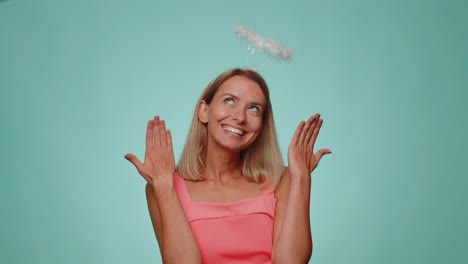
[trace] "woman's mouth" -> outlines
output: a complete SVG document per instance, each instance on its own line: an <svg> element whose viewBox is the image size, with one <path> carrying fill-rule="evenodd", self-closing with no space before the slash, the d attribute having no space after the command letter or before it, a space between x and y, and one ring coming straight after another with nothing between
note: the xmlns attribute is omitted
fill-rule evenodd
<svg viewBox="0 0 468 264"><path fill-rule="evenodd" d="M236 137L241 137L247 133L244 130L230 126L226 125L222 125L223 130L229 135L232 135Z"/></svg>

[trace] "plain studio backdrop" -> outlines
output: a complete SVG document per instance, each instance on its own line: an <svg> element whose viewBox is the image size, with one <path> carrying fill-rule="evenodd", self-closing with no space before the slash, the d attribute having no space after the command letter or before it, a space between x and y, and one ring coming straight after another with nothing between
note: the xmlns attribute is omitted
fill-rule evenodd
<svg viewBox="0 0 468 264"><path fill-rule="evenodd" d="M0 263L162 263L147 209L143 178L123 156L129 152L144 157L146 122L156 114L165 119L173 134L175 158L181 154L197 98L210 80L227 69L247 66L259 70L269 84L280 145L285 159L289 142L298 123L316 113L321 113L324 123L315 148L330 148L334 153L325 156L312 176L311 221L314 249L311 263L329 264L348 263L463 263L468 260L466 251L467 217L466 179L468 74L467 36L468 6L466 1L393 0L259 1L160 1L86 0L82 1L46 0L2 0L0 4L0 29L1 185ZM281 41L294 51L294 60L281 62L258 52L248 53L248 44L234 35L231 29L232 24L243 24L263 35Z"/></svg>

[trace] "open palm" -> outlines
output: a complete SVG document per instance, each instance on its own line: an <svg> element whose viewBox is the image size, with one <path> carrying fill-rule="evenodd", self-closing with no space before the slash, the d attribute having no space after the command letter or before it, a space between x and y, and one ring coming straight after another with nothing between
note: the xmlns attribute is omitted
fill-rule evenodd
<svg viewBox="0 0 468 264"><path fill-rule="evenodd" d="M293 175L309 175L317 167L319 162L323 155L331 153L330 149L321 149L314 154L314 146L322 124L324 119L320 119L320 114L316 114L310 117L306 122L302 121L298 126L293 137L288 150L288 165L289 169Z"/></svg>
<svg viewBox="0 0 468 264"><path fill-rule="evenodd" d="M172 139L170 131L166 129L164 120L159 120L159 116L155 116L154 119L149 121L146 134L146 146L144 163L141 163L139 159L134 155L129 153L125 155L125 158L131 162L137 169L143 178L154 187L155 184L162 183L167 183L172 184L173 176L175 169L175 161L173 152Z"/></svg>

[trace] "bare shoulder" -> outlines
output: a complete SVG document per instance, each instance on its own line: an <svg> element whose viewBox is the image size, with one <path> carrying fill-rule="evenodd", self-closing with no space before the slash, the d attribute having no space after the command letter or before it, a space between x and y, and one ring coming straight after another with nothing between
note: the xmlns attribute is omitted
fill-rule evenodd
<svg viewBox="0 0 468 264"><path fill-rule="evenodd" d="M287 199L287 196L291 180L291 175L287 166L285 166L284 172L276 189L275 190L275 197L278 201Z"/></svg>

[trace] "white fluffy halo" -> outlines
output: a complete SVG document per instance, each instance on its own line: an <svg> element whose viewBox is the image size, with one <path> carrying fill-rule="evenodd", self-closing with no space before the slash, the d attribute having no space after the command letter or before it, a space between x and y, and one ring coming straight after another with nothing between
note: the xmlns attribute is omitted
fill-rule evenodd
<svg viewBox="0 0 468 264"><path fill-rule="evenodd" d="M250 29L243 25L233 25L232 28L235 34L239 37L245 39L249 42L255 47L259 49L260 51L265 52L275 57L286 61L292 59L292 51L284 45L273 39L267 38L262 36Z"/></svg>

